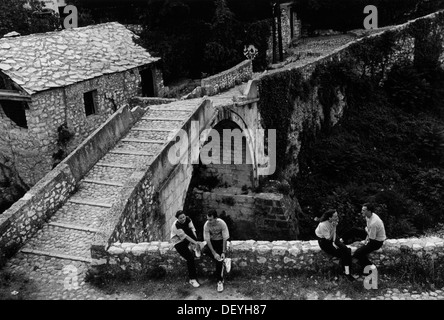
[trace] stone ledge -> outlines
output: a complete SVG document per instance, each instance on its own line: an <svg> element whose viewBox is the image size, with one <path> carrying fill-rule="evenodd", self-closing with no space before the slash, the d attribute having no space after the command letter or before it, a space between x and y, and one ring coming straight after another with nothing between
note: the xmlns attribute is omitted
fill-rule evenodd
<svg viewBox="0 0 444 320"><path fill-rule="evenodd" d="M274 272L293 269L306 270L316 270L338 264L338 260L329 256L321 250L316 240L308 241L262 241L248 240L246 241L231 241L229 245L228 254L232 259L233 268L244 269L253 272ZM169 242L157 242L131 243L124 243L114 242L107 252L94 252L93 261L94 268L98 266L106 269L110 269L114 272L126 270L139 276L148 270L162 266L170 273L186 273L185 261L180 256ZM371 259L377 265L389 265L395 263L400 254L404 254L403 250L410 250L410 254L419 256L430 255L434 257L444 257L443 244L443 239L434 237L429 238L397 239L390 239L385 242L382 248L371 254ZM197 261L198 268L212 271L213 263L210 259L202 258ZM353 252L363 244L363 242L355 242L349 246Z"/></svg>

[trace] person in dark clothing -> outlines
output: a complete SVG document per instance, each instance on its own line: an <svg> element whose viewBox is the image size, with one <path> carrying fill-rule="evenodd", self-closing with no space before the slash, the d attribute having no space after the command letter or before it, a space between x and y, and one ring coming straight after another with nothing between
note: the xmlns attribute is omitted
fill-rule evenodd
<svg viewBox="0 0 444 320"><path fill-rule="evenodd" d="M321 249L328 254L339 258L344 269L344 275L351 281L356 279L350 274L351 256L351 249L342 243L339 238L336 237L336 228L338 224L339 220L338 214L336 210L332 209L325 212L320 219L316 219L320 222L315 231L316 235L318 238L318 243Z"/></svg>
<svg viewBox="0 0 444 320"><path fill-rule="evenodd" d="M189 282L192 286L196 288L200 286L199 282L197 280L197 274L195 264L195 256L193 252L189 249L190 243L194 245L194 249L196 256L200 256L200 246L197 240L196 231L192 221L188 216L186 216L182 210L178 210L176 214L176 219L172 225L171 230L171 240L174 246L177 251L187 262L188 273L190 278Z"/></svg>

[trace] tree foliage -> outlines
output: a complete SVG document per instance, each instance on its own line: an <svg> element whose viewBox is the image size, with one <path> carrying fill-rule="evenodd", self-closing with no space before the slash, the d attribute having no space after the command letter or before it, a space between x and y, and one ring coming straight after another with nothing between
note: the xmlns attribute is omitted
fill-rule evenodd
<svg viewBox="0 0 444 320"><path fill-rule="evenodd" d="M370 5L376 6L378 10L378 26L381 27L391 25L400 24L413 19L439 10L444 8L444 0L375 0L370 2L366 0L296 0L295 3L298 15L301 19L303 24L311 30L316 29L331 29L340 31L344 31L363 28L363 21L366 15L363 12L365 6Z"/></svg>
<svg viewBox="0 0 444 320"><path fill-rule="evenodd" d="M264 68L266 64L266 58L267 42L269 34L269 23L265 20L251 22L239 20L229 7L226 0L214 0L210 11L201 12L189 3L182 1L166 1L162 3L154 3L149 6L144 15L143 32L139 43L156 55L162 57L163 63L164 78L166 83L185 77L199 78L228 69L245 59L243 52L244 47L252 44L259 49L259 55L253 65L256 69Z"/></svg>
<svg viewBox="0 0 444 320"><path fill-rule="evenodd" d="M28 0L0 0L0 37L10 32L14 31L24 35L35 33L53 31L60 28L60 22L58 13L43 10L43 2L36 0L26 1Z"/></svg>

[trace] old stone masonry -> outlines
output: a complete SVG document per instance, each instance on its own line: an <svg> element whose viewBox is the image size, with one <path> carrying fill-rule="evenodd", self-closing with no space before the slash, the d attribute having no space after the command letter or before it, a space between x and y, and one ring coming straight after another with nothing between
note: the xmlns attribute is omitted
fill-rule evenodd
<svg viewBox="0 0 444 320"><path fill-rule="evenodd" d="M22 248L14 257L9 260L4 270L19 274L25 274L38 288L31 296L36 299L85 299L112 298L94 289L83 281L91 260L90 248L99 223L106 216L114 201L117 194L140 162L146 163L153 157L165 141L169 139L173 131L193 112L197 104L196 100L189 100L173 104L152 106L145 114L132 128L90 171L79 184L78 190L54 215Z"/></svg>

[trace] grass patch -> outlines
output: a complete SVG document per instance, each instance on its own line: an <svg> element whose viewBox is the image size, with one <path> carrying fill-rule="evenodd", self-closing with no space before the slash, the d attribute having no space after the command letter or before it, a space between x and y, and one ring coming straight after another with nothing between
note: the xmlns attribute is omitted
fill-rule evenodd
<svg viewBox="0 0 444 320"><path fill-rule="evenodd" d="M26 276L19 274L14 274L8 271L0 270L0 300L30 300L30 295L35 289L32 283Z"/></svg>

